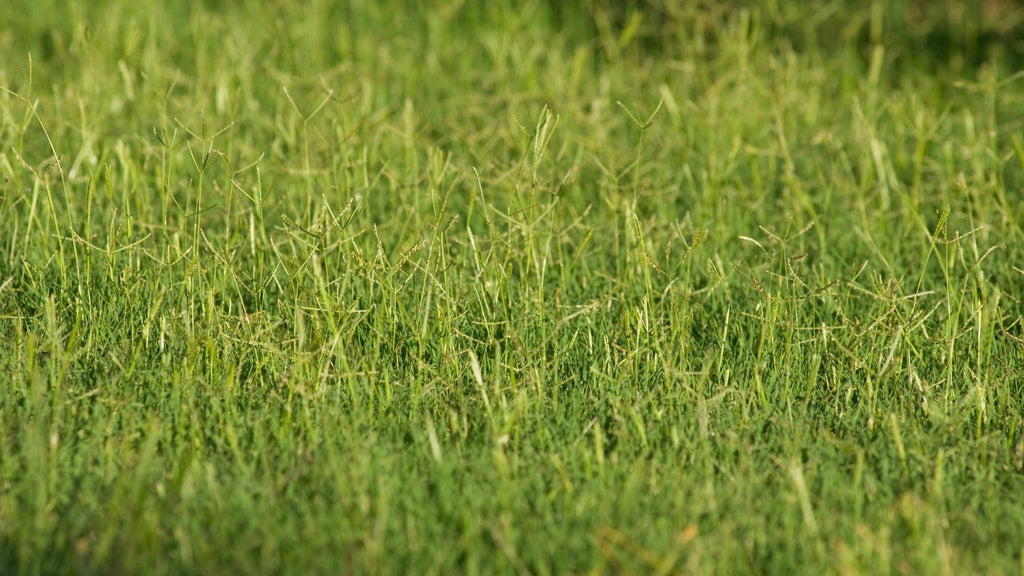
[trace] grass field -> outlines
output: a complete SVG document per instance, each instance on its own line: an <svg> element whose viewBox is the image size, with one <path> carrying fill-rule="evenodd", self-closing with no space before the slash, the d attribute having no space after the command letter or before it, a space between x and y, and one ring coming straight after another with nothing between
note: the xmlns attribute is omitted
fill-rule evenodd
<svg viewBox="0 0 1024 576"><path fill-rule="evenodd" d="M639 2L630 10L611 0L495 2L7 0L0 26L0 574L1024 574L1024 6L1014 1Z"/></svg>

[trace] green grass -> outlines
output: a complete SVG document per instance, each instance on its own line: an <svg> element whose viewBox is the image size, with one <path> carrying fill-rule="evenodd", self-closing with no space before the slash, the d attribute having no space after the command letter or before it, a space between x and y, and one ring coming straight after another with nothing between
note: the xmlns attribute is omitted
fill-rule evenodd
<svg viewBox="0 0 1024 576"><path fill-rule="evenodd" d="M0 16L0 364L0 574L324 574L353 573L1024 574L1024 103L1024 9L1016 2L822 2L640 3L629 11L612 2L171 2L10 1Z"/></svg>

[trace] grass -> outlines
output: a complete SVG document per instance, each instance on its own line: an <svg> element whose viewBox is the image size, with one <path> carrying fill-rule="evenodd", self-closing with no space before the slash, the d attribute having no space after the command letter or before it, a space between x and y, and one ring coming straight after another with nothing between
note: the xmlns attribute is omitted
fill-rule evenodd
<svg viewBox="0 0 1024 576"><path fill-rule="evenodd" d="M217 2L14 2L0 23L0 304L0 574L587 573L1024 574L1024 86L1023 9L1015 2L982 2L640 3L630 11L605 3Z"/></svg>

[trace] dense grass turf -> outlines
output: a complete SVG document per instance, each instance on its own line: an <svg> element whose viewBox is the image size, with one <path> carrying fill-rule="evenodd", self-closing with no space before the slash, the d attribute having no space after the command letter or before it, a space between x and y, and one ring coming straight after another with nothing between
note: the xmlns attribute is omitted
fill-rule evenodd
<svg viewBox="0 0 1024 576"><path fill-rule="evenodd" d="M641 3L632 11L612 2L194 2L7 0L0 23L0 574L585 573L1021 574L1024 569L1024 79L1024 7L1011 1Z"/></svg>

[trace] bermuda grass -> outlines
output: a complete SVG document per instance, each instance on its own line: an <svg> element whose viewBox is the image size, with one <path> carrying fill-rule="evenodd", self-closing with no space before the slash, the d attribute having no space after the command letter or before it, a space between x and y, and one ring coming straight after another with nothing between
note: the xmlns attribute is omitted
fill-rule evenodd
<svg viewBox="0 0 1024 576"><path fill-rule="evenodd" d="M1024 559L1024 6L1007 0L927 2L608 2L299 2L8 0L0 16L0 457L0 574L1023 574Z"/></svg>

